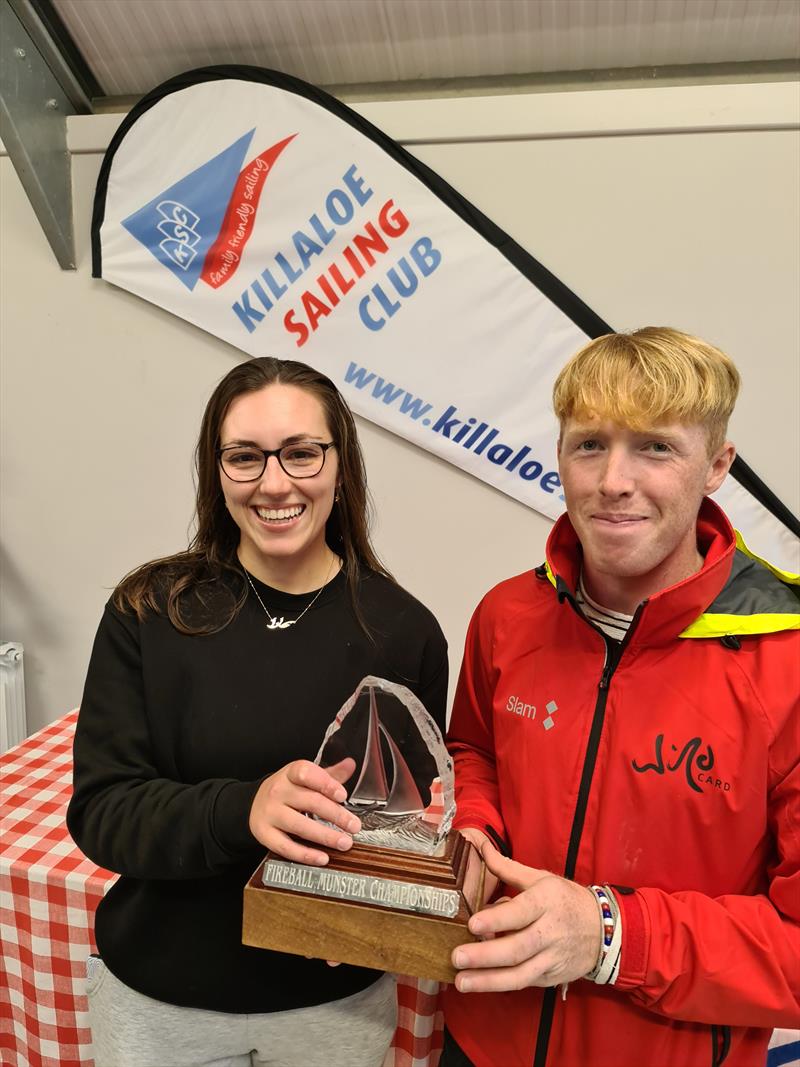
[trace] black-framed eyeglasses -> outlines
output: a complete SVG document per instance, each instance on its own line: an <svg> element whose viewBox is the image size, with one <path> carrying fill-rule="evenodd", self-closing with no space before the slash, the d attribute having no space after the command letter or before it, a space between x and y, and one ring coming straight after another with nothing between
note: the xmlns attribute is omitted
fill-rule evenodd
<svg viewBox="0 0 800 1067"><path fill-rule="evenodd" d="M264 450L254 446L244 445L232 445L217 449L217 458L224 473L232 480L238 482L256 481L262 477L270 456L276 456L283 471L291 478L309 478L319 474L323 467L328 449L335 446L334 442L323 443L306 441L290 444L274 450Z"/></svg>

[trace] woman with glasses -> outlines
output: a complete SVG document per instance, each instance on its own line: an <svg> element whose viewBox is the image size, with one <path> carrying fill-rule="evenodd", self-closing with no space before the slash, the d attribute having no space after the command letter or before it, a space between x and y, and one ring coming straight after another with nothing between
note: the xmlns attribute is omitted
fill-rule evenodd
<svg viewBox="0 0 800 1067"><path fill-rule="evenodd" d="M322 866L329 850L348 850L360 821L342 805L355 762L348 759L326 770L312 762L331 720L365 675L381 676L410 687L443 729L448 672L445 640L433 615L391 579L369 544L366 475L352 415L330 379L300 363L258 357L236 367L219 383L206 408L197 449L197 531L187 551L143 565L123 579L105 609L92 654L75 740L75 790L68 814L69 829L81 849L97 863L121 875L97 910L95 933L101 959L90 959L87 985L96 1067L246 1067L380 1067L394 1031L396 1010L393 978L367 969L251 948L241 944L243 887L267 848L292 861Z"/></svg>

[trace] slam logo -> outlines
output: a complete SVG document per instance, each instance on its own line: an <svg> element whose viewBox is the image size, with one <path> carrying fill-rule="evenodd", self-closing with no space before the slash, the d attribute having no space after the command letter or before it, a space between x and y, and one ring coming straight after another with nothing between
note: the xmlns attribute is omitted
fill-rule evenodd
<svg viewBox="0 0 800 1067"><path fill-rule="evenodd" d="M251 129L227 148L165 190L122 222L123 227L139 242L191 292L200 280L216 290L235 274L246 246L253 232L260 201L266 180L279 156L296 135L292 135L278 142L244 164L255 130Z"/></svg>

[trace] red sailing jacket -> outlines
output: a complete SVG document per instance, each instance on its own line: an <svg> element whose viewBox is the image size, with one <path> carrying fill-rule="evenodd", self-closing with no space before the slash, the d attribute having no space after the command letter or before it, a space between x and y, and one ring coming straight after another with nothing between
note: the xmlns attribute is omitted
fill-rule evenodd
<svg viewBox="0 0 800 1067"><path fill-rule="evenodd" d="M576 980L563 1001L555 989L528 989L497 994L460 994L450 985L445 994L445 1024L478 1067L764 1067L770 1028L800 1026L800 637L796 596L772 572L748 556L717 505L705 500L698 522L698 541L706 556L701 572L643 602L616 659L604 636L584 619L574 600L581 549L567 517L558 520L547 543L548 565L501 583L484 598L471 621L448 739L456 764L457 827L492 828L504 838L514 860L588 884L614 885L623 921L621 970L614 987Z"/></svg>

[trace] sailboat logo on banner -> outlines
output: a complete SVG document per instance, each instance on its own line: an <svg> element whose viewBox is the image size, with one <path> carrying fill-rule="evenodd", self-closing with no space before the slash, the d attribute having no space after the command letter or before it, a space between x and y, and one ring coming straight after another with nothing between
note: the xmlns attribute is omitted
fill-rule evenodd
<svg viewBox="0 0 800 1067"><path fill-rule="evenodd" d="M242 167L242 163L253 138L255 127L217 155L172 185L133 214L122 220L123 227L143 245L191 292L200 280L216 290L236 273L243 251L253 232L262 192L267 178L280 154L296 135L291 135L268 148Z"/></svg>

